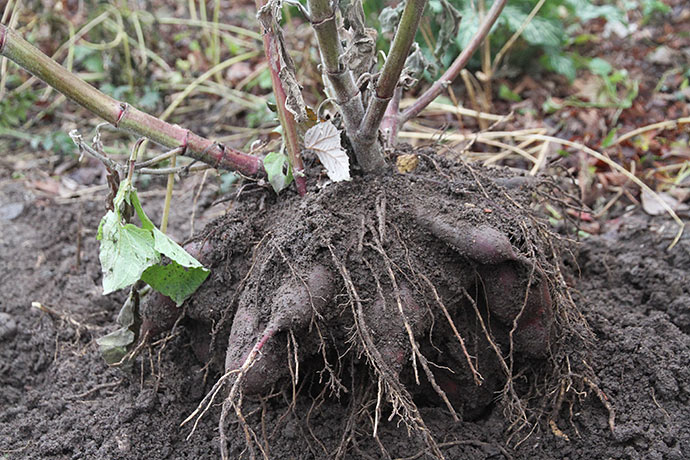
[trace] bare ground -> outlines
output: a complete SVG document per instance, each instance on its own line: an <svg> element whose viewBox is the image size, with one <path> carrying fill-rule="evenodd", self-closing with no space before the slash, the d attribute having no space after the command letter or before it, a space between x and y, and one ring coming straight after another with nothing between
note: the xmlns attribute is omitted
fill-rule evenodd
<svg viewBox="0 0 690 460"><path fill-rule="evenodd" d="M149 458L218 458L218 405L211 408L188 441L190 426L179 427L211 387L218 375L205 375L193 347L197 329L180 327L168 342L145 350L130 373L106 366L93 339L111 330L123 296L102 297L94 229L104 210L100 201L71 200L61 205L19 182L5 177L0 185L0 262L4 268L0 278L0 452L6 459ZM576 302L594 333L595 341L590 354L573 351L573 369L591 368L592 382L577 388L582 397L564 401L557 415L550 412L550 406L534 407L544 415L528 437L524 431L512 437L503 405L489 401L479 411L455 423L440 402L416 396L420 411L446 458L600 458L683 459L690 453L690 369L690 327L688 275L690 240L686 235L672 252L665 251L676 231L668 220L632 214L610 223L600 235L586 239L577 248L566 277L575 290ZM294 404L290 387L262 400L248 398L243 407L247 420L267 447L271 458L331 458L343 443L343 432L351 435L342 458L381 458L380 444L370 436L371 424L347 427L352 404L366 404L375 395L367 394L369 374L351 374L351 384L361 384L361 401L331 398L319 399L320 386L302 388ZM381 443L393 458L423 458L431 454L424 443L393 421L382 420L378 432ZM230 456L238 458L247 446L240 426L232 420L229 427ZM188 215L180 216L175 227L182 235L187 233ZM213 213L204 199L197 215ZM605 403L615 411L614 420Z"/></svg>

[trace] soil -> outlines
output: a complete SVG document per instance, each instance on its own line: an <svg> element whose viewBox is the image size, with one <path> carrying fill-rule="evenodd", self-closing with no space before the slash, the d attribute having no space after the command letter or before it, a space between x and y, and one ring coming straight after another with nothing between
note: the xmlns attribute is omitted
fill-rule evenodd
<svg viewBox="0 0 690 460"><path fill-rule="evenodd" d="M93 458L124 459L218 458L220 402L214 403L188 439L192 423L180 427L217 380L223 365L204 368L207 358L224 353L224 343L213 354L201 338L235 303L231 287L242 281L254 249L267 228L293 228L295 232L267 237L274 249L256 254L266 269L262 277L248 278L244 303L269 301L283 283L276 260L284 255L298 271L328 258L308 242L317 222L332 241L347 242L357 232L341 233L342 228L326 226L355 214L377 216L377 191L399 189L394 199L387 195L388 223L398 220L403 231L415 226L403 220L415 206L463 208L462 217L473 216L503 230L519 245L519 219L513 216L516 206L526 204L524 196L495 184L512 185L505 171L492 169L493 180L481 179L481 188L466 168L459 168L449 181L439 176L434 184L421 172L417 180L399 175L372 185L370 194L361 194L362 181L328 186L315 193L309 205L320 204L318 216L289 195L278 199L263 189L247 187L222 222L208 225L201 238L228 245L232 237L243 237L232 247L236 255L215 260L214 278L187 308L190 319L177 326L166 340L144 349L130 370L107 367L94 340L115 328L115 318L124 298L123 292L103 298L95 228L105 209L100 201L80 199L57 202L19 181L4 177L0 183L0 263L5 269L0 276L0 459L70 459ZM577 376L561 402L558 387L534 387L534 379L548 379L554 372L552 360L530 357L527 344L521 352L522 373L515 380L535 422L529 429L516 430L504 400L493 394L504 382L492 376L493 384L476 391L470 380L456 394L462 420L455 422L432 388L424 387L413 394L421 415L446 458L682 459L690 455L690 290L687 269L690 264L690 238L685 234L673 250L666 250L677 230L669 220L632 213L609 223L600 234L579 242L563 263L576 305L592 331L591 348L574 339L560 345L572 361L564 361ZM347 390L338 399L320 380L323 361L311 357L300 362L300 386L291 387L288 369L268 384L266 397L246 396L242 413L271 458L386 458L434 458L425 443L385 410L378 425L378 439L371 437L377 382L355 357L341 374ZM469 272L458 267L447 244L415 241L424 249L437 244L420 271L430 273L455 271L460 285L471 287ZM242 425L231 416L227 427L230 458L249 457ZM189 234L188 214L180 209L173 224L178 240ZM196 210L197 227L218 210L202 197ZM305 253L281 254L276 248L291 238L301 242ZM354 278L366 279L366 271L347 261ZM460 333L477 341L481 338L465 326ZM298 345L310 343L307 333L296 336ZM401 379L411 381L409 367L401 370ZM334 330L335 339L345 338L345 330ZM554 394L539 394L539 388L553 388ZM393 253L400 250L391 242L385 248ZM367 407L353 419L353 408ZM430 193L435 203L425 202L424 193ZM514 198L515 204L506 204L505 193ZM411 241L425 233L410 231ZM501 227L513 219L514 230ZM443 296L452 288L440 286ZM535 222L528 233L540 228ZM431 259L438 258L435 272Z"/></svg>

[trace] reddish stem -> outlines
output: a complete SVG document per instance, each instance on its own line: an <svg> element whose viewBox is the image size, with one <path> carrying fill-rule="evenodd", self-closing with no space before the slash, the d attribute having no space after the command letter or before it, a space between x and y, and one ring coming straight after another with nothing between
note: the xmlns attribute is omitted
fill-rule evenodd
<svg viewBox="0 0 690 460"><path fill-rule="evenodd" d="M402 87L397 87L392 98L387 107L381 123L380 130L383 133L386 147L393 147L397 140L399 125L399 107L402 94Z"/></svg>
<svg viewBox="0 0 690 460"><path fill-rule="evenodd" d="M0 24L0 54L10 59L70 99L116 127L139 136L146 137L158 144L169 148L186 147L184 154L217 168L235 170L247 175L255 175L264 173L261 159L219 144L197 135L182 127L168 123L112 98L80 79L29 43L14 31Z"/></svg>
<svg viewBox="0 0 690 460"><path fill-rule="evenodd" d="M293 168L295 181L298 192L301 196L306 195L306 180L297 131L297 126L296 121L293 115L286 107L286 102L287 96L280 76L281 66L280 51L281 42L272 29L267 29L262 31L264 50L269 66L274 94L275 95L279 119L281 125L283 129L283 134L289 158ZM257 11L261 9L265 4L266 0L255 0Z"/></svg>
<svg viewBox="0 0 690 460"><path fill-rule="evenodd" d="M272 31L268 30L263 32L263 41L265 54L268 60L271 79L277 106L279 119L282 126L289 158L293 168L295 181L298 192L303 197L306 193L306 178L303 173L304 169L303 162L300 153L299 140L296 127L296 122L293 115L286 108L286 101L287 97L279 75L281 68L278 46L278 41Z"/></svg>

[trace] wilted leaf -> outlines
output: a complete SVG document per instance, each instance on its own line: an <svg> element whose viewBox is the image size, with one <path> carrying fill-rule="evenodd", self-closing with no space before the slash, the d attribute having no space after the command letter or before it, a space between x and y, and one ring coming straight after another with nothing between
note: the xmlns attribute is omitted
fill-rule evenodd
<svg viewBox="0 0 690 460"><path fill-rule="evenodd" d="M655 216L664 214L668 212L659 200L659 198L665 202L670 208L679 213L685 213L690 207L683 203L679 203L679 201L667 193L663 192L658 192L657 197L642 189L641 198L642 208L647 214Z"/></svg>
<svg viewBox="0 0 690 460"><path fill-rule="evenodd" d="M257 12L257 18L264 30L270 32L269 55L269 65L279 76L282 88L286 95L285 107L295 118L298 123L303 121L307 118L306 109L306 105L302 97L301 90L296 77L294 63L287 50L280 25L282 1L278 0L270 0Z"/></svg>
<svg viewBox="0 0 690 460"><path fill-rule="evenodd" d="M304 144L305 148L315 152L321 162L324 166L330 179L334 182L346 180L350 180L349 165L349 159L346 152L341 148L340 132L329 120L318 124L308 130L305 135L304 140Z"/></svg>
<svg viewBox="0 0 690 460"><path fill-rule="evenodd" d="M202 267L192 268L187 268L173 261L166 265L154 265L148 268L142 275L141 279L157 291L173 300L177 306L181 306L185 299L196 291L200 285L204 282L210 272Z"/></svg>
<svg viewBox="0 0 690 460"><path fill-rule="evenodd" d="M376 59L376 44L377 34L376 30L365 27L365 16L361 0L341 0L338 4L345 22L345 27L351 29L351 35L347 41L347 46L342 60L354 73L356 79L362 74L371 71Z"/></svg>
<svg viewBox="0 0 690 460"><path fill-rule="evenodd" d="M437 70L435 65L427 59L417 43L416 42L412 44L411 51L405 62L404 68L399 80L401 85L406 89L409 89L415 86L426 70L430 70L433 74Z"/></svg>
<svg viewBox="0 0 690 460"><path fill-rule="evenodd" d="M394 33L400 21L401 16L404 8L405 2L401 1L394 7L387 7L383 9L379 15L379 21L382 33L385 34L390 34Z"/></svg>
<svg viewBox="0 0 690 460"><path fill-rule="evenodd" d="M98 345L101 353L107 363L112 365L120 362L127 353L129 347L136 339L136 333L132 328L135 324L136 309L138 311L137 296L131 292L120 311L117 318L117 322L121 327L105 336L95 339Z"/></svg>
<svg viewBox="0 0 690 460"><path fill-rule="evenodd" d="M127 347L135 341L135 334L130 330L123 328L121 328L102 337L96 339L99 349L105 360L108 364L112 365L120 362L127 353Z"/></svg>
<svg viewBox="0 0 690 460"><path fill-rule="evenodd" d="M457 36L462 16L461 13L446 0L440 0L441 9L440 13L436 15L436 21L439 25L439 29L434 52L436 58L440 60L448 46L450 46Z"/></svg>
<svg viewBox="0 0 690 460"><path fill-rule="evenodd" d="M134 188L129 180L124 180L120 185L118 193L113 202L115 210L107 213L101 221L98 232L97 239L101 241L100 257L103 273L103 287L106 294L133 284L144 277L145 272L152 267L158 267L145 276L154 289L173 298L178 305L199 287L208 275L208 271L179 245L159 230L155 226L145 213ZM128 205L133 207L142 223L141 228L129 223L124 223L121 211ZM165 266L160 266L161 253L173 262ZM176 284L180 286L171 287Z"/></svg>

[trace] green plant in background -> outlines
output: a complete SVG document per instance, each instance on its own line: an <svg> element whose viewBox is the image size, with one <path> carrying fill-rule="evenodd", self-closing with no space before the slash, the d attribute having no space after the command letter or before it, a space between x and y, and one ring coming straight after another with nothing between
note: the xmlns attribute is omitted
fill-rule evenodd
<svg viewBox="0 0 690 460"><path fill-rule="evenodd" d="M625 1L624 5L627 10L640 8L642 13L642 24L644 25L648 23L656 17L671 13L671 7L667 5L660 0L640 0L636 1Z"/></svg>
<svg viewBox="0 0 690 460"><path fill-rule="evenodd" d="M627 24L625 10L613 5L597 5L589 0L515 0L508 3L492 28L489 43L494 55L509 41L514 34L519 33L519 39L511 48L508 60L513 65L529 66L536 59L548 70L564 75L571 80L575 79L576 61L567 50L569 45L585 41L588 37L580 34L581 25L593 19L604 18L611 23ZM493 1L461 0L429 0L418 41L425 56L430 60L435 61L438 68L445 68L459 52L467 46L476 32L482 13L479 8L483 5L484 11L491 7ZM400 4L396 7L384 9L381 15L381 31L385 33L394 25L395 14L391 15L390 11L400 11ZM654 0L642 1L645 15L668 11L660 6L664 4ZM381 0L370 0L365 2L365 12L381 7ZM476 69L481 66L481 56L474 56L468 67ZM460 20L450 37L450 18ZM627 2L626 9L641 7L635 2ZM534 17L529 16L535 10Z"/></svg>
<svg viewBox="0 0 690 460"><path fill-rule="evenodd" d="M564 75L571 80L575 79L576 64L572 56L567 50L568 46L578 39L581 25L592 19L603 18L611 22L626 23L625 12L613 5L596 5L588 0L516 0L509 3L504 9L493 29L490 39L491 49L497 52L510 38L523 27L519 39L511 49L507 60L513 64L529 65L534 59L538 59L545 69ZM475 24L480 13L475 6L482 2L467 0L450 0L462 15L462 21L453 47L447 50L445 60L468 44L476 28ZM528 21L529 14L538 7L536 14ZM479 56L474 61L475 66L479 66ZM430 0L430 7L434 6L435 0ZM493 3L487 0L487 8Z"/></svg>
<svg viewBox="0 0 690 460"><path fill-rule="evenodd" d="M551 98L547 99L543 106L544 113L552 113L566 106L579 107L608 108L618 109L618 114L622 110L631 107L639 92L639 81L630 78L626 69L615 69L605 60L601 58L586 59L580 58L582 63L578 65L587 69L594 75L594 79L587 85L587 94L572 96L561 102L556 102ZM617 114L614 118L614 125L617 118ZM581 99L586 96L586 100Z"/></svg>
<svg viewBox="0 0 690 460"><path fill-rule="evenodd" d="M23 91L21 92L15 92L5 95L0 101L0 128L17 128L27 120L27 114L38 97L34 91ZM17 77L15 76L9 78L8 85L12 86Z"/></svg>

